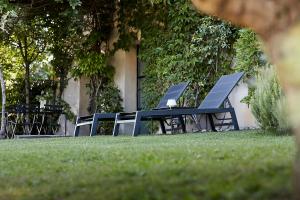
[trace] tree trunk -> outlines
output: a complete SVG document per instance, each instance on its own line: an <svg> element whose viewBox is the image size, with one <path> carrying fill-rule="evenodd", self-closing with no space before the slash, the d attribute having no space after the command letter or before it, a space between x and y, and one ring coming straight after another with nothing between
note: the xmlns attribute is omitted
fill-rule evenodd
<svg viewBox="0 0 300 200"><path fill-rule="evenodd" d="M253 0L248 1L242 0L192 0L195 6L200 10L209 14L217 16L239 25L250 27L260 35L264 43L268 55L277 68L280 82L283 87L288 102L289 112L289 117L295 134L298 147L298 152L295 164L295 187L296 199L300 199L300 125L300 109L299 105L300 99L300 62L299 58L300 52L300 0L267 0L269 1Z"/></svg>
<svg viewBox="0 0 300 200"><path fill-rule="evenodd" d="M30 120L29 116L30 106L30 64L26 63L25 64L25 102L26 106L25 121L26 125L25 126L25 134L29 134L29 126Z"/></svg>
<svg viewBox="0 0 300 200"><path fill-rule="evenodd" d="M290 120L296 137L297 147L298 145L298 151L295 166L295 186L296 198L300 199L300 149L300 109L299 105L300 99L300 80L299 76L300 72L300 63L299 59L300 51L300 20L289 29L286 33L276 39L273 44L271 43L267 44L270 53L273 58L273 61L276 63L280 80L283 86L288 103Z"/></svg>
<svg viewBox="0 0 300 200"><path fill-rule="evenodd" d="M59 100L62 100L62 95L64 90L66 86L66 79L65 81L66 78L62 76L60 76L59 84L59 88L58 95Z"/></svg>
<svg viewBox="0 0 300 200"><path fill-rule="evenodd" d="M0 80L1 84L2 100L2 107L1 114L2 116L1 121L0 138L4 138L5 137L6 127L6 117L5 112L6 108L5 110L6 100L6 86L2 70L2 66L0 66Z"/></svg>
<svg viewBox="0 0 300 200"><path fill-rule="evenodd" d="M57 95L56 96L57 91L57 87L55 83L54 77L53 76L52 85L52 98L53 96L52 100L52 104L55 105L57 101L56 97Z"/></svg>

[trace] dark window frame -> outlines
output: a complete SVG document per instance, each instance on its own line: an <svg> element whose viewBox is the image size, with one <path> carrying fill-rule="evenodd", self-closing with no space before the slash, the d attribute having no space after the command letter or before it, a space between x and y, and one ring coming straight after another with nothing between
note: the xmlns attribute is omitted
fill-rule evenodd
<svg viewBox="0 0 300 200"><path fill-rule="evenodd" d="M145 75L141 75L141 61L139 59L140 46L138 43L136 46L136 61L137 65L136 70L136 106L137 110L141 110L142 109L141 100L142 99L141 96L141 92L142 90L141 85L141 81L144 77L145 79Z"/></svg>

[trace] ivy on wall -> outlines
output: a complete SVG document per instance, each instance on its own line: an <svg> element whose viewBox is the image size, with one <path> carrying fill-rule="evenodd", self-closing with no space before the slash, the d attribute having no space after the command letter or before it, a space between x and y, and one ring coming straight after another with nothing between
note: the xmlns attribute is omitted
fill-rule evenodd
<svg viewBox="0 0 300 200"><path fill-rule="evenodd" d="M234 46L236 53L236 70L240 71L244 71L247 78L251 77L257 74L258 69L265 65L266 65L266 60L264 59L264 55L261 48L261 45L258 39L256 34L252 31L248 29L240 29L239 32L239 37L234 45Z"/></svg>
<svg viewBox="0 0 300 200"><path fill-rule="evenodd" d="M255 88L254 81L256 75L258 74L259 70L269 64L267 62L256 34L252 31L248 29L239 29L239 37L235 43L234 46L235 51L236 59L235 67L236 71L241 71L245 72L244 80L248 85L249 90L248 91L248 95L241 101L249 105L253 96L255 92Z"/></svg>
<svg viewBox="0 0 300 200"><path fill-rule="evenodd" d="M144 73L146 77L143 83L143 100L144 108L151 108L155 107L164 91L171 85L183 81L190 81L190 87L185 103L191 106L198 106L203 98L221 75L232 72L232 61L234 56L233 45L237 37L237 29L229 24L214 18L200 15L196 12L189 1L183 0L178 1L170 1L165 4L166 5L164 16L159 16L158 21L160 22L158 26L152 26L152 29L148 29L146 25L141 27L142 38L141 39L141 53L139 57L145 64L146 67ZM153 24L153 18L148 21L143 22Z"/></svg>

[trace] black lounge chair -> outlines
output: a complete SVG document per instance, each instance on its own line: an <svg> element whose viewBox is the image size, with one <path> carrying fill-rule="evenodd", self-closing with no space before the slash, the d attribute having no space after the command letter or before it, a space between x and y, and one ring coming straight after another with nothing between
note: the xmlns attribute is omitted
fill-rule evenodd
<svg viewBox="0 0 300 200"><path fill-rule="evenodd" d="M94 115L78 117L76 121L76 123L74 131L74 136L78 136L79 135L79 131L81 126L89 125L91 126L90 131L90 136L96 135L97 127L99 126L99 122L104 121L115 121L117 113L95 113ZM155 110L159 110L168 108L167 103L168 99L174 99L177 101L181 96L187 87L189 83L187 82L184 82L177 84L170 87L165 94L155 109ZM127 116L123 116L125 120L126 118L128 123L129 121L132 117L131 118L132 113L127 113Z"/></svg>
<svg viewBox="0 0 300 200"><path fill-rule="evenodd" d="M90 129L90 136L92 136L96 135L97 129L97 128L100 124L101 121L114 121L116 116L116 113L94 113L93 115L77 117L77 118L74 131L74 136L76 137L79 135L80 127L88 125L91 126Z"/></svg>
<svg viewBox="0 0 300 200"><path fill-rule="evenodd" d="M233 107L232 107L228 98L229 95L233 89L241 79L244 73L242 72L222 76L211 90L206 97L202 102L198 108L186 108L182 107L177 108L160 110L142 111L138 111L133 114L135 115L124 113L118 113L116 117L115 125L113 133L114 136L117 136L120 122L123 123L134 123L134 127L133 129L132 136L136 136L140 133L141 121L154 120L160 121L161 128L163 133L166 133L166 131L163 123L166 118L183 118L183 116L204 114L208 115L209 122L213 131L216 131L216 126L226 126L233 125L235 130L239 130L239 128L235 112ZM221 119L226 121L231 120L231 122L227 123L222 123L216 124L214 121L213 116L219 113L230 113L231 118L227 118ZM186 132L184 123L180 120L182 124L182 128L183 132ZM215 119L218 120L218 118Z"/></svg>

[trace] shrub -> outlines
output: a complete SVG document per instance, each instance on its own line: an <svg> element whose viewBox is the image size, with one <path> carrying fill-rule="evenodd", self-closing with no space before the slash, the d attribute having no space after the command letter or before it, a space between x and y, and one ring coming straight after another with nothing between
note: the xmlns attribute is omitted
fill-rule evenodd
<svg viewBox="0 0 300 200"><path fill-rule="evenodd" d="M252 83L251 79L258 73L258 70L265 66L267 62L265 58L264 54L261 48L261 45L258 39L256 34L252 31L248 29L240 29L239 32L239 37L235 43L234 45L236 60L235 70L239 72L241 71L245 72L244 79L245 82L248 83L248 96L245 97L242 101L242 102L247 104L249 105L255 91L255 89L251 83Z"/></svg>
<svg viewBox="0 0 300 200"><path fill-rule="evenodd" d="M261 50L261 45L258 39L257 40L257 35L252 31L248 29L240 29L239 32L239 37L235 43L234 46L235 51L236 55L236 64L235 69L238 71L244 71L247 78L251 77L256 74L258 70L262 67L266 65L266 61L262 58L264 58L262 48Z"/></svg>
<svg viewBox="0 0 300 200"><path fill-rule="evenodd" d="M100 91L96 99L96 112L119 112L123 111L123 108L121 104L122 100L121 96L120 95L120 90L111 82L107 83L109 84L104 85L102 89Z"/></svg>
<svg viewBox="0 0 300 200"><path fill-rule="evenodd" d="M257 76L256 89L253 97L250 102L252 112L257 120L261 128L266 131L270 131L279 133L283 133L288 131L289 127L286 113L285 104L285 98L282 92L282 90L277 78L276 72L272 66L264 69L259 72Z"/></svg>
<svg viewBox="0 0 300 200"><path fill-rule="evenodd" d="M112 82L108 82L110 83L105 84L98 94L96 98L95 105L95 112L100 112L107 113L111 112L113 113L118 112L122 112L123 108L121 104L122 100L121 96L120 95L120 91ZM113 129L114 122L101 122L102 124L98 128L97 132L101 134L108 134L110 135L112 133Z"/></svg>

